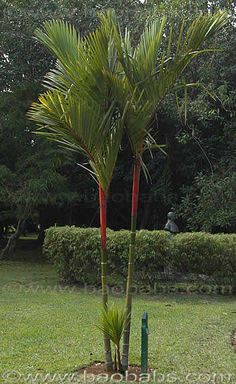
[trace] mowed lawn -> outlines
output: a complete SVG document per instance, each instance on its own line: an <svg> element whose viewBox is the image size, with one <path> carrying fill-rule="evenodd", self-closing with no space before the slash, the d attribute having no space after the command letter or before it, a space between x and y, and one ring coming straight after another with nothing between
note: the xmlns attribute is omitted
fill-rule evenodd
<svg viewBox="0 0 236 384"><path fill-rule="evenodd" d="M102 337L96 326L100 314L101 300L99 293L90 293L78 288L59 287L58 278L52 266L45 263L39 263L23 261L5 261L0 263L0 378L7 371L15 371L21 374L52 373L69 373L92 361L103 359ZM145 309L148 311L150 332L149 341L149 365L154 368L160 373L167 374L175 373L179 377L184 377L188 373L220 374L229 373L235 376L235 381L229 381L236 384L236 355L231 345L231 333L236 327L236 297L184 295L170 295L166 296L135 296L134 301L134 309L131 346L131 363L140 364L140 319ZM122 298L112 296L111 301L122 307ZM184 379L174 382L188 382Z"/></svg>

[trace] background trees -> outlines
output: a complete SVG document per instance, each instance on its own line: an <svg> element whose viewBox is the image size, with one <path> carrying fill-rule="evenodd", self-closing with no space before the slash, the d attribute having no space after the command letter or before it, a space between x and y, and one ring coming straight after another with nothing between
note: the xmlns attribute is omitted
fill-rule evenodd
<svg viewBox="0 0 236 384"><path fill-rule="evenodd" d="M236 44L235 25L233 22L217 39L224 51L214 54L212 59L204 63L199 59L186 76L187 81L201 80L216 97L214 99L200 89L192 91L188 94L188 114L187 125L184 121L184 93L179 93L179 108L176 107L175 94L160 108L158 122L158 142L166 145L167 159L160 153L154 153L153 163L145 159L152 175L152 183L147 184L145 178L141 177L140 215L137 228L162 228L166 219L166 214L171 207L177 208L186 194L187 188L192 186L194 180L201 171L206 181L214 173L211 185L215 185L214 179L224 182L223 175L229 177L235 170L234 152L235 148L235 61ZM147 19L152 19L167 13L173 23L177 25L184 12L187 19L194 16L194 12L206 11L208 1L149 1L145 4L131 0L123 2L101 0L98 5L96 1L62 1L52 0L45 2L37 1L4 1L0 4L1 24L0 74L0 163L19 175L17 164L21 163L23 153L25 161L30 154L33 127L25 117L25 112L41 90L40 84L44 73L54 65L54 59L32 38L35 28L41 25L44 20L63 17L74 24L82 34L98 25L96 12L110 6L115 8L122 27L128 25L134 32L134 44ZM65 178L70 194L79 191L76 198L61 200L60 204L49 202L46 210L39 204L35 210L42 226L46 227L55 223L97 226L99 219L96 186L86 173L75 164L81 160L78 156L68 158L66 165L57 167L56 171ZM131 179L131 156L124 150L119 156L118 166L109 192L108 205L113 215L108 215L108 225L114 229L128 228L130 224L125 213L130 205L131 197L130 183ZM226 196L224 216L230 225L221 222L208 228L213 231L235 231L235 221L231 218L236 216L235 209ZM13 216L10 221L6 221L6 212L11 204L4 196L0 204L0 221L3 225L17 222ZM234 21L234 2L222 1L211 1L211 7L226 7L231 13ZM182 230L186 230L193 211L192 207L188 213L188 221L181 208L178 223ZM208 215L203 215L200 223L198 229L207 223ZM197 189L187 198L194 202L197 196ZM34 149L38 149L41 145L35 145Z"/></svg>
<svg viewBox="0 0 236 384"><path fill-rule="evenodd" d="M32 96L33 89L28 87L26 89L22 87L12 92L2 92L0 96L0 109L1 117L0 140L0 205L1 209L0 214L0 225L2 230L10 225L14 225L16 229L16 233L11 237L2 253L2 258L14 249L16 241L22 233L28 230L40 232L45 225L42 219L42 212L48 210L48 207L62 207L71 203L77 197L77 192L70 187L70 178L67 178L63 171L62 163L66 162L65 155L60 152L53 149L51 145L35 140L35 135L32 134L33 125L26 119L25 114L29 105L29 101ZM29 218L32 225L26 225ZM53 214L50 221L53 225Z"/></svg>

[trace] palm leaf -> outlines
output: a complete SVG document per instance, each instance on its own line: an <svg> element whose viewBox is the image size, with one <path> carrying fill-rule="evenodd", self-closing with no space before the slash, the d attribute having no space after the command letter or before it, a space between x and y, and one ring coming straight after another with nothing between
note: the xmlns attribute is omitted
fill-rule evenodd
<svg viewBox="0 0 236 384"><path fill-rule="evenodd" d="M124 330L126 322L126 318L125 311L121 310L120 309L115 307L111 307L106 309L102 311L102 315L100 320L100 324L96 326L118 347L119 347L120 343Z"/></svg>
<svg viewBox="0 0 236 384"><path fill-rule="evenodd" d="M37 29L35 33L36 37L56 58L56 67L47 74L44 81L44 85L47 90L43 95L39 97L39 102L33 104L28 114L29 118L37 122L38 126L37 133L55 141L60 145L73 151L78 151L88 158L92 174L95 173L98 181L102 186L104 191L108 189L116 161L123 132L125 104L120 113L117 109L118 104L111 92L112 83L107 79L116 77L116 73L120 65L117 60L117 56L113 38L108 34L114 15L110 12L101 17L100 26L92 33L82 39L73 27L64 21L56 20L45 22L42 29Z"/></svg>
<svg viewBox="0 0 236 384"><path fill-rule="evenodd" d="M119 26L114 19L113 24L109 35L113 34L118 59L122 66L124 72L119 74L123 79L110 79L114 87L115 96L118 100L125 99L130 101L130 106L127 110L127 114L125 122L128 136L130 140L132 149L135 156L143 150L143 141L145 137L151 130L153 117L158 105L163 99L174 87L177 80L190 62L199 55L215 50L211 48L203 48L203 44L207 41L226 25L227 21L227 14L224 12L219 12L213 16L209 15L201 16L191 24L185 35L184 30L184 21L181 25L176 45L172 38L172 27L170 27L169 39L166 38L166 18L156 21L146 28L137 47L133 49L130 42L130 34L127 30L123 38Z"/></svg>
<svg viewBox="0 0 236 384"><path fill-rule="evenodd" d="M88 158L92 170L96 175L98 181L102 186L105 192L108 189L115 165L123 131L123 122L121 118L117 119L112 105L105 114L99 105L87 100L76 99L71 95L66 96L55 90L47 92L39 98L39 103L34 103L28 113L28 117L36 122L39 126L37 133L44 136L49 139L58 143L65 148L82 153Z"/></svg>

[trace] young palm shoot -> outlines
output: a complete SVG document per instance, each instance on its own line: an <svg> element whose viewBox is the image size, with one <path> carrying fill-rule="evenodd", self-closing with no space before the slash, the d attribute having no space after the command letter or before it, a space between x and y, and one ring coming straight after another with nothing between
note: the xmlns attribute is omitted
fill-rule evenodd
<svg viewBox="0 0 236 384"><path fill-rule="evenodd" d="M111 340L114 345L115 352L114 355L114 370L117 371L122 372L121 355L120 351L120 347L121 341L125 326L126 320L126 316L125 311L121 311L120 309L115 307L110 307L112 308L107 308L102 311L102 315L100 321L100 325L97 327Z"/></svg>
<svg viewBox="0 0 236 384"><path fill-rule="evenodd" d="M109 79L113 86L113 90L122 110L124 106L124 100L129 100L129 107L127 111L125 120L126 130L134 157L131 220L131 228L126 295L126 313L128 320L124 332L122 361L123 369L127 369L128 365L131 314L132 308L132 290L135 254L135 245L138 207L140 171L142 167L147 176L147 170L143 162L143 154L146 149L154 147L155 143L150 134L153 123L159 104L169 92L173 90L181 74L194 58L204 53L208 53L216 49L207 48L205 43L221 29L227 23L227 14L222 11L214 15L199 16L190 26L186 33L183 22L180 29L177 42L172 39L172 28L167 32L168 27L165 18L156 21L146 28L136 48L132 48L130 33L126 31L124 38L114 16L111 33L114 37L118 59L122 67L119 78L110 75Z"/></svg>

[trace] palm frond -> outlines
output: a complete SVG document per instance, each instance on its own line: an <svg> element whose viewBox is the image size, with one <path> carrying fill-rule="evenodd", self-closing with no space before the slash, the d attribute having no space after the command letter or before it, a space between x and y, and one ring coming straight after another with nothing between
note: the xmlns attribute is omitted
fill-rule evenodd
<svg viewBox="0 0 236 384"><path fill-rule="evenodd" d="M218 14L201 16L191 24L186 34L184 32L184 20L181 24L178 37L177 44L173 41L172 34L172 27L170 27L169 33L169 37L166 36L166 18L156 21L146 28L137 47L133 49L130 43L130 34L127 30L123 38L119 25L113 25L111 32L113 36L117 52L118 59L122 65L123 71L120 75L124 79L114 80L109 79L113 82L116 97L130 100L130 106L127 111L126 124L127 133L130 140L132 149L134 154L143 150L142 144L144 139L151 129L153 117L158 106L165 96L169 92L174 88L177 80L189 63L199 55L214 51L214 48L203 47L204 44L222 28L227 24L227 14L224 12L218 12Z"/></svg>
<svg viewBox="0 0 236 384"><path fill-rule="evenodd" d="M91 169L91 173L96 175L98 182L102 185L104 192L108 189L115 165L123 132L125 104L117 111L118 103L111 91L112 83L109 79L114 79L120 65L117 59L117 51L112 37L108 32L115 16L111 11L102 17L99 28L82 39L76 31L74 27L63 21L57 20L45 22L42 29L37 29L35 33L36 37L56 58L56 67L47 74L44 81L44 85L47 90L43 95L39 97L39 102L33 104L28 114L29 118L35 121L38 125L37 133L50 139L67 149L74 151L78 151L88 158Z"/></svg>
<svg viewBox="0 0 236 384"><path fill-rule="evenodd" d="M42 28L36 28L35 33L36 39L48 49L60 62L67 69L71 63L76 64L78 59L79 53L79 47L81 40L79 34L74 27L70 24L62 20L52 20L44 22L44 23Z"/></svg>
<svg viewBox="0 0 236 384"><path fill-rule="evenodd" d="M39 126L38 133L68 149L82 153L88 158L92 170L96 175L99 182L103 187L105 191L108 189L115 165L123 132L123 121L114 114L114 108L112 104L105 114L100 106L85 99L81 100L71 95L66 96L55 90L45 92L39 99L39 103L34 103L28 113L28 117L36 122Z"/></svg>
<svg viewBox="0 0 236 384"><path fill-rule="evenodd" d="M125 311L120 309L113 306L102 311L102 315L100 320L100 324L96 326L117 346L119 346L124 330L126 322L126 318Z"/></svg>

